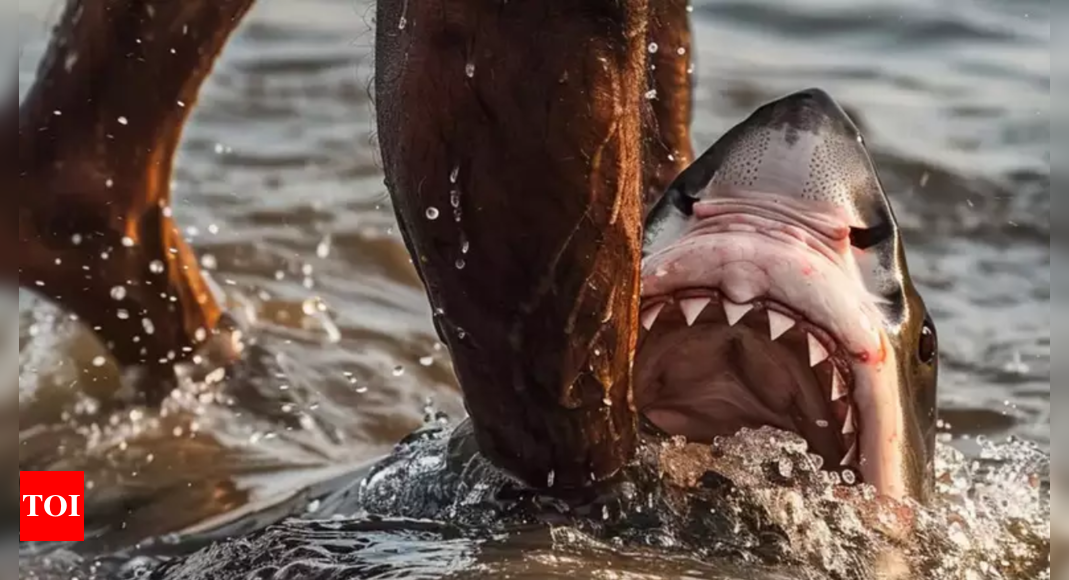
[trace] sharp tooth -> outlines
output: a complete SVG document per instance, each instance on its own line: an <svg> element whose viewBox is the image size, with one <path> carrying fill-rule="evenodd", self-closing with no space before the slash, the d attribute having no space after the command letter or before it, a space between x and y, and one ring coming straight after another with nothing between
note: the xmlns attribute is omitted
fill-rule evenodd
<svg viewBox="0 0 1069 580"><path fill-rule="evenodd" d="M812 335L808 334L808 341L811 367L815 367L828 359L830 356L823 344Z"/></svg>
<svg viewBox="0 0 1069 580"><path fill-rule="evenodd" d="M692 326L697 319L702 313L711 301L711 298L693 298L680 301L680 307L686 319L688 326Z"/></svg>
<svg viewBox="0 0 1069 580"><path fill-rule="evenodd" d="M788 316L772 310L768 310L771 340L776 341L787 332L796 326L797 322Z"/></svg>
<svg viewBox="0 0 1069 580"><path fill-rule="evenodd" d="M664 308L666 303L662 302L645 310L641 315L641 325L648 331L650 331Z"/></svg>
<svg viewBox="0 0 1069 580"><path fill-rule="evenodd" d="M858 460L858 443L855 441L841 463L841 467L848 467L856 465Z"/></svg>
<svg viewBox="0 0 1069 580"><path fill-rule="evenodd" d="M722 304L730 326L734 326L744 318L746 314L753 310L754 306L751 304L740 305L725 299Z"/></svg>
<svg viewBox="0 0 1069 580"><path fill-rule="evenodd" d="M831 401L833 402L838 401L846 397L848 393L845 382L837 368L833 369L831 391Z"/></svg>
<svg viewBox="0 0 1069 580"><path fill-rule="evenodd" d="M842 433L846 435L852 434L856 433L856 424L854 407L851 404L848 408L847 416L844 422Z"/></svg>

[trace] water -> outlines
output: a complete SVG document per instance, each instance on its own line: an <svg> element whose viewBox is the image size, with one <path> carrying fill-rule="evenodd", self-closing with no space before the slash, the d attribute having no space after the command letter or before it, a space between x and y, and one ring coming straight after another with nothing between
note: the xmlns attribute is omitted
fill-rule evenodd
<svg viewBox="0 0 1069 580"><path fill-rule="evenodd" d="M245 510L300 503L302 490L361 469L422 423L427 401L452 418L463 414L446 355L433 334L430 311L394 224L374 145L374 111L368 96L374 7L357 0L261 0L210 79L187 131L176 177L175 213L238 314L256 323L245 373L222 386L197 376L180 385L160 410L120 408L107 402L118 386L116 368L92 364L102 353L86 335L27 294L19 295L19 468L87 470L94 531L82 554L128 547L146 538L223 525ZM848 107L864 126L903 226L914 274L939 325L944 358L941 404L947 442L967 455L945 460L959 489L944 490L947 497L995 496L988 508L964 512L965 539L1010 544L1010 508L1043 513L1020 497L1036 497L1027 472L1047 477L1050 429L1050 4L1036 0L740 1L695 1L697 99L694 137L701 150L763 101L807 86L822 86ZM796 574L773 566L766 571L722 557L713 566L664 547L623 549L592 530L479 537L438 524L371 524L357 522L349 529L308 529L298 532L353 553L349 571L385 566L424 578L446 569L477 578L505 569L517 577L548 578L605 569L604 578L725 578L828 577L819 563L806 562ZM0 22L18 22L20 90L28 88L59 2L39 0L0 7ZM962 555L984 579L980 549L944 546L945 554ZM65 569L22 554L22 575ZM1009 471L998 486L973 471L972 462ZM1002 440L1011 435L1036 444L1039 456L1018 445L993 446L977 437ZM949 529L952 510L947 505L933 512L933 529ZM262 548L292 541L278 535L257 540ZM321 561L295 544L292 552L312 562ZM16 449L4 444L3 457L13 463Z"/></svg>

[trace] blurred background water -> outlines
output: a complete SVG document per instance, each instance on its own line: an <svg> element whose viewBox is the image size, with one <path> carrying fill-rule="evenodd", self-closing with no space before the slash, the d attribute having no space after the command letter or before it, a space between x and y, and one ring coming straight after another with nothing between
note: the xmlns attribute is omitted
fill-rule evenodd
<svg viewBox="0 0 1069 580"><path fill-rule="evenodd" d="M90 364L100 351L52 310L24 292L18 296L19 354L0 350L0 368L17 367L17 382L4 392L19 395L19 469L70 467L88 470L99 501L132 501L140 510L114 529L141 536L174 531L373 460L421 423L429 405L456 418L464 414L446 355L431 329L430 311L394 224L375 148L374 106L369 97L375 8L362 0L261 0L227 50L202 94L183 146L175 179L175 212L206 267L237 308L255 320L258 349L280 373L235 398L268 405L277 389L291 393L278 421L202 392L178 394L163 415L147 410L111 415L106 394L117 385L114 368ZM696 143L701 151L762 102L810 85L825 88L844 104L863 126L902 223L913 273L939 325L944 361L941 389L942 423L965 453L978 453L975 438L1022 437L1050 451L1051 206L1050 201L1050 3L1044 0L694 0ZM19 88L28 90L60 0L29 0L0 4L0 22L17 25ZM159 516L170 505L199 506L180 518Z"/></svg>

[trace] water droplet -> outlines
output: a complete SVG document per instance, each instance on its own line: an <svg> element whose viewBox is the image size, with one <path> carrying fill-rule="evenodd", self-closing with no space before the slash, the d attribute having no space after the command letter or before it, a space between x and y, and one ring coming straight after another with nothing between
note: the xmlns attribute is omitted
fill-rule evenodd
<svg viewBox="0 0 1069 580"><path fill-rule="evenodd" d="M402 12L398 25L398 30L405 30L408 24L407 14L408 10L408 0L405 0L403 5Z"/></svg>
<svg viewBox="0 0 1069 580"><path fill-rule="evenodd" d="M814 471L818 471L822 469L825 463L823 456L817 455L811 456L813 464Z"/></svg>
<svg viewBox="0 0 1069 580"><path fill-rule="evenodd" d="M117 286L112 289L110 294L112 299L116 301L121 301L125 299L127 295L127 291L125 287L121 286Z"/></svg>
<svg viewBox="0 0 1069 580"><path fill-rule="evenodd" d="M645 98L648 100L654 100L658 97L658 93L656 89L651 89L645 93Z"/></svg>
<svg viewBox="0 0 1069 580"><path fill-rule="evenodd" d="M123 309L119 309L117 313L117 318L121 320L127 320L131 317L128 311Z"/></svg>
<svg viewBox="0 0 1069 580"><path fill-rule="evenodd" d="M212 254L207 254L202 257L201 264L204 269L211 271L218 269L218 264L217 260Z"/></svg>
<svg viewBox="0 0 1069 580"><path fill-rule="evenodd" d="M405 370L403 366L398 366L393 369L393 373L392 373L394 377L400 377L404 375L405 374Z"/></svg>
<svg viewBox="0 0 1069 580"><path fill-rule="evenodd" d="M462 254L468 254L470 250L470 243L467 239L462 239L461 244L461 250Z"/></svg>
<svg viewBox="0 0 1069 580"><path fill-rule="evenodd" d="M143 318L142 322L145 333L150 336L155 334L155 330L154 324L150 318Z"/></svg>
<svg viewBox="0 0 1069 580"><path fill-rule="evenodd" d="M465 70L466 76L470 79L475 77L476 67L474 63L467 63Z"/></svg>
<svg viewBox="0 0 1069 580"><path fill-rule="evenodd" d="M149 269L151 273L156 274L162 274L165 270L165 266L163 262L158 260L150 263Z"/></svg>
<svg viewBox="0 0 1069 580"><path fill-rule="evenodd" d="M830 423L828 421L824 420L818 420L816 423L818 427L825 429L829 427Z"/></svg>
<svg viewBox="0 0 1069 580"><path fill-rule="evenodd" d="M316 254L318 258L323 259L327 259L331 253L332 245L332 239L329 235L325 238L319 243L316 250Z"/></svg>
<svg viewBox="0 0 1069 580"><path fill-rule="evenodd" d="M687 49L683 47L679 47L681 48L678 48L677 53L679 56L685 56L687 53Z"/></svg>
<svg viewBox="0 0 1069 580"><path fill-rule="evenodd" d="M656 54L659 50L659 45L656 43L650 43L648 47L648 50L650 54Z"/></svg>
<svg viewBox="0 0 1069 580"><path fill-rule="evenodd" d="M127 248L131 248L134 247L135 243L133 239L129 237L123 237L121 242L123 247Z"/></svg>
<svg viewBox="0 0 1069 580"><path fill-rule="evenodd" d="M459 208L461 199L461 192L455 188L451 190L450 203L453 208Z"/></svg>
<svg viewBox="0 0 1069 580"><path fill-rule="evenodd" d="M458 258L455 263L455 266L457 270L463 270L466 266L466 262L463 258Z"/></svg>
<svg viewBox="0 0 1069 580"><path fill-rule="evenodd" d="M78 234L74 234L71 239L72 244L75 246L79 246L81 245L83 241L83 237L82 236Z"/></svg>
<svg viewBox="0 0 1069 580"><path fill-rule="evenodd" d="M117 120L120 125L127 126L129 123L128 119L124 116L120 116Z"/></svg>
<svg viewBox="0 0 1069 580"><path fill-rule="evenodd" d="M425 356L420 359L420 364L425 367L429 367L433 365L435 359L431 356Z"/></svg>
<svg viewBox="0 0 1069 580"><path fill-rule="evenodd" d="M458 180L460 170L460 166L455 166L450 175L450 181L452 184L456 184Z"/></svg>
<svg viewBox="0 0 1069 580"><path fill-rule="evenodd" d="M328 308L327 304L319 297L314 297L305 301L302 305L302 311L307 316L315 316L320 313L326 312Z"/></svg>
<svg viewBox="0 0 1069 580"><path fill-rule="evenodd" d="M842 480L846 485L851 486L857 483L857 477L853 470L844 470L842 474Z"/></svg>
<svg viewBox="0 0 1069 580"><path fill-rule="evenodd" d="M440 213L438 209L434 207L429 207L426 211L426 218L431 221L435 221L440 217Z"/></svg>
<svg viewBox="0 0 1069 580"><path fill-rule="evenodd" d="M103 357L97 357L92 360L92 365L96 368L100 368L106 365L107 360Z"/></svg>

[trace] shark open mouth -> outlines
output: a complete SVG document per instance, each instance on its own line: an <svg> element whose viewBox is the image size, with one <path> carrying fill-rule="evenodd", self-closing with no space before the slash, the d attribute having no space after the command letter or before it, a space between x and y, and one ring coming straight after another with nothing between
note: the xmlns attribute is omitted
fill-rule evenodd
<svg viewBox="0 0 1069 580"><path fill-rule="evenodd" d="M731 131L677 179L647 218L642 264L641 329L635 364L635 403L646 420L665 434L703 443L750 428L772 427L801 434L828 471L842 473L845 483L870 483L883 495L896 498L921 495L931 467L929 446L934 434L935 331L910 281L894 216L858 130L828 94L813 89L770 103Z"/></svg>
<svg viewBox="0 0 1069 580"><path fill-rule="evenodd" d="M768 426L801 434L822 459L824 469L842 472L844 481L851 483L860 480L860 416L853 396L853 376L849 359L833 336L782 304L763 298L737 305L714 288L685 290L644 300L637 380L640 408L648 420L667 433L705 442L749 428Z"/></svg>
<svg viewBox="0 0 1069 580"><path fill-rule="evenodd" d="M824 469L841 472L848 483L866 479L863 458L874 467L891 453L877 438L864 439L867 425L891 427L871 403L874 389L891 395L899 386L881 367L888 355L881 332L875 325L879 313L859 277L845 217L830 204L720 186L715 189L716 199L695 203L692 223L673 243L647 257L643 267L642 329L636 362L636 403L647 419L664 432L706 442L748 428L773 427L801 434L824 461Z"/></svg>

